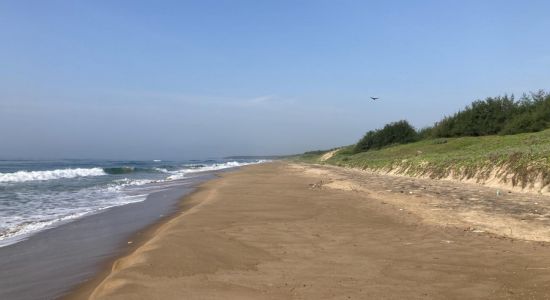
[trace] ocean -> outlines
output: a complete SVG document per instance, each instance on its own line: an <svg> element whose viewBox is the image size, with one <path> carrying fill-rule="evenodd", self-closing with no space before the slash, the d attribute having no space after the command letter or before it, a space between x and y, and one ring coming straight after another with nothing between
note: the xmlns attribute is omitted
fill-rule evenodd
<svg viewBox="0 0 550 300"><path fill-rule="evenodd" d="M73 160L0 160L0 247L8 246L26 239L42 231L115 207L143 201L152 193L164 190L177 185L192 177L205 172L225 169L263 162L257 159L240 159L236 160L219 159L215 160L165 161L158 160L144 161Z"/></svg>

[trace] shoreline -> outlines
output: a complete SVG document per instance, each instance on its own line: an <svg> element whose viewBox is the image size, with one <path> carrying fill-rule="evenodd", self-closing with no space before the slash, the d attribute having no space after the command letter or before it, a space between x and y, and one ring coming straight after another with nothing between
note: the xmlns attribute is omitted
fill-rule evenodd
<svg viewBox="0 0 550 300"><path fill-rule="evenodd" d="M91 278L86 281L76 285L71 288L64 294L58 298L63 300L80 299L87 299L93 292L96 287L104 281L113 270L114 266L118 260L131 254L141 247L155 236L159 229L186 210L194 206L185 202L187 198L200 191L203 184L215 180L219 178L218 174L213 174L213 178L204 181L193 187L193 191L178 198L175 209L168 214L137 232L135 232L130 236L131 244L122 245L123 248L119 249L120 253L99 264L99 271L94 274Z"/></svg>
<svg viewBox="0 0 550 300"><path fill-rule="evenodd" d="M194 192L196 186L205 181L211 180L220 170L195 175L179 183L149 194L144 201L113 207L39 232L22 241L0 248L0 297L12 299L28 299L40 297L53 298L62 298L69 294L77 287L88 284L95 279L97 275L105 272L120 256L125 255L138 248L142 240L144 242L147 231L179 211L181 197Z"/></svg>
<svg viewBox="0 0 550 300"><path fill-rule="evenodd" d="M158 219L155 223L151 224L130 236L131 244L127 245L123 245L124 248L118 255L114 256L100 264L100 270L93 275L90 279L74 286L58 298L62 300L89 299L93 294L97 287L103 283L115 270L117 262L126 257L131 255L137 250L153 239L163 227L168 225L172 221L202 202L203 201L192 201L193 196L207 189L206 185L213 185L217 181L221 180L225 174L230 174L241 170L250 166L242 166L237 168L225 170L219 170L212 174L212 178L202 181L198 184L194 185L192 191L180 197L177 203L177 207L170 214ZM268 164L273 162L265 162L261 164Z"/></svg>
<svg viewBox="0 0 550 300"><path fill-rule="evenodd" d="M131 244L123 244L118 250L117 254L102 262L98 266L98 271L87 280L73 286L62 295L58 299L68 300L75 299L87 299L93 293L94 289L108 277L117 261L122 258L131 254L154 237L158 230L185 211L190 209L199 203L191 204L187 200L203 189L203 185L220 179L223 174L235 172L247 166L240 166L240 167L224 169L212 171L208 171L196 177L209 177L191 185L191 191L181 196L177 199L173 210L169 213L143 228L131 234L129 237Z"/></svg>
<svg viewBox="0 0 550 300"><path fill-rule="evenodd" d="M101 279L97 278L84 289L74 290L65 299L141 299L160 298L164 299L199 298L218 299L237 298L241 299L346 298L404 298L471 298L498 297L521 298L527 296L538 298L548 297L550 256L545 250L548 243L506 238L497 235L466 230L460 227L429 223L411 207L401 206L403 198L390 199L371 190L356 190L334 185L334 174L319 173L317 168L301 169L284 161L256 166L249 166L200 184L196 191L182 199L183 206L177 213L150 228L131 252L118 258Z"/></svg>

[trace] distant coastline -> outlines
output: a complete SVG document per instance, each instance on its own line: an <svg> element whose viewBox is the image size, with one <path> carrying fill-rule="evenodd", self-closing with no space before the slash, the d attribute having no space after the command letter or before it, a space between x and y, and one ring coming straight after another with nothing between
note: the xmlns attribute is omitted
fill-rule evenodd
<svg viewBox="0 0 550 300"><path fill-rule="evenodd" d="M291 154L293 155L269 155L265 156L259 155L252 155L246 156L248 155L233 156L229 156L223 158L225 159L236 159L255 160L272 160L283 159L291 157L295 155L296 154Z"/></svg>

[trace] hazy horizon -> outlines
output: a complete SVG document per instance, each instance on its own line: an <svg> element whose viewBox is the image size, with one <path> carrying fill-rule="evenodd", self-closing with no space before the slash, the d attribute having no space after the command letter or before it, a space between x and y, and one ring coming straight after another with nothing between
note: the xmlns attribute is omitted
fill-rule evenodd
<svg viewBox="0 0 550 300"><path fill-rule="evenodd" d="M426 126L478 99L506 94L517 94L548 88L550 61L550 41L545 38L550 27L550 19L546 17L550 4L545 1L462 1L458 2L418 1L369 2L365 1L188 1L164 1L160 4L146 1L2 1L0 9L0 159L57 159L61 158L179 160L240 155L269 155L290 154L351 144L355 142L367 131L404 118L418 128ZM370 96L380 97L379 101L370 100Z"/></svg>

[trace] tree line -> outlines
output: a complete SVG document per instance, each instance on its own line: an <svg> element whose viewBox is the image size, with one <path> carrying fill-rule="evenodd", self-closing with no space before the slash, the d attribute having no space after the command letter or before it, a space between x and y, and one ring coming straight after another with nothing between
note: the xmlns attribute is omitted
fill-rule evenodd
<svg viewBox="0 0 550 300"><path fill-rule="evenodd" d="M484 100L477 100L451 116L446 116L432 126L417 130L405 120L390 123L379 129L368 131L354 147L354 152L358 153L381 148L397 144L403 144L428 139L454 137L516 134L520 133L541 131L550 127L550 93L541 90L535 93L525 94L517 100L513 95L509 96L488 97Z"/></svg>

